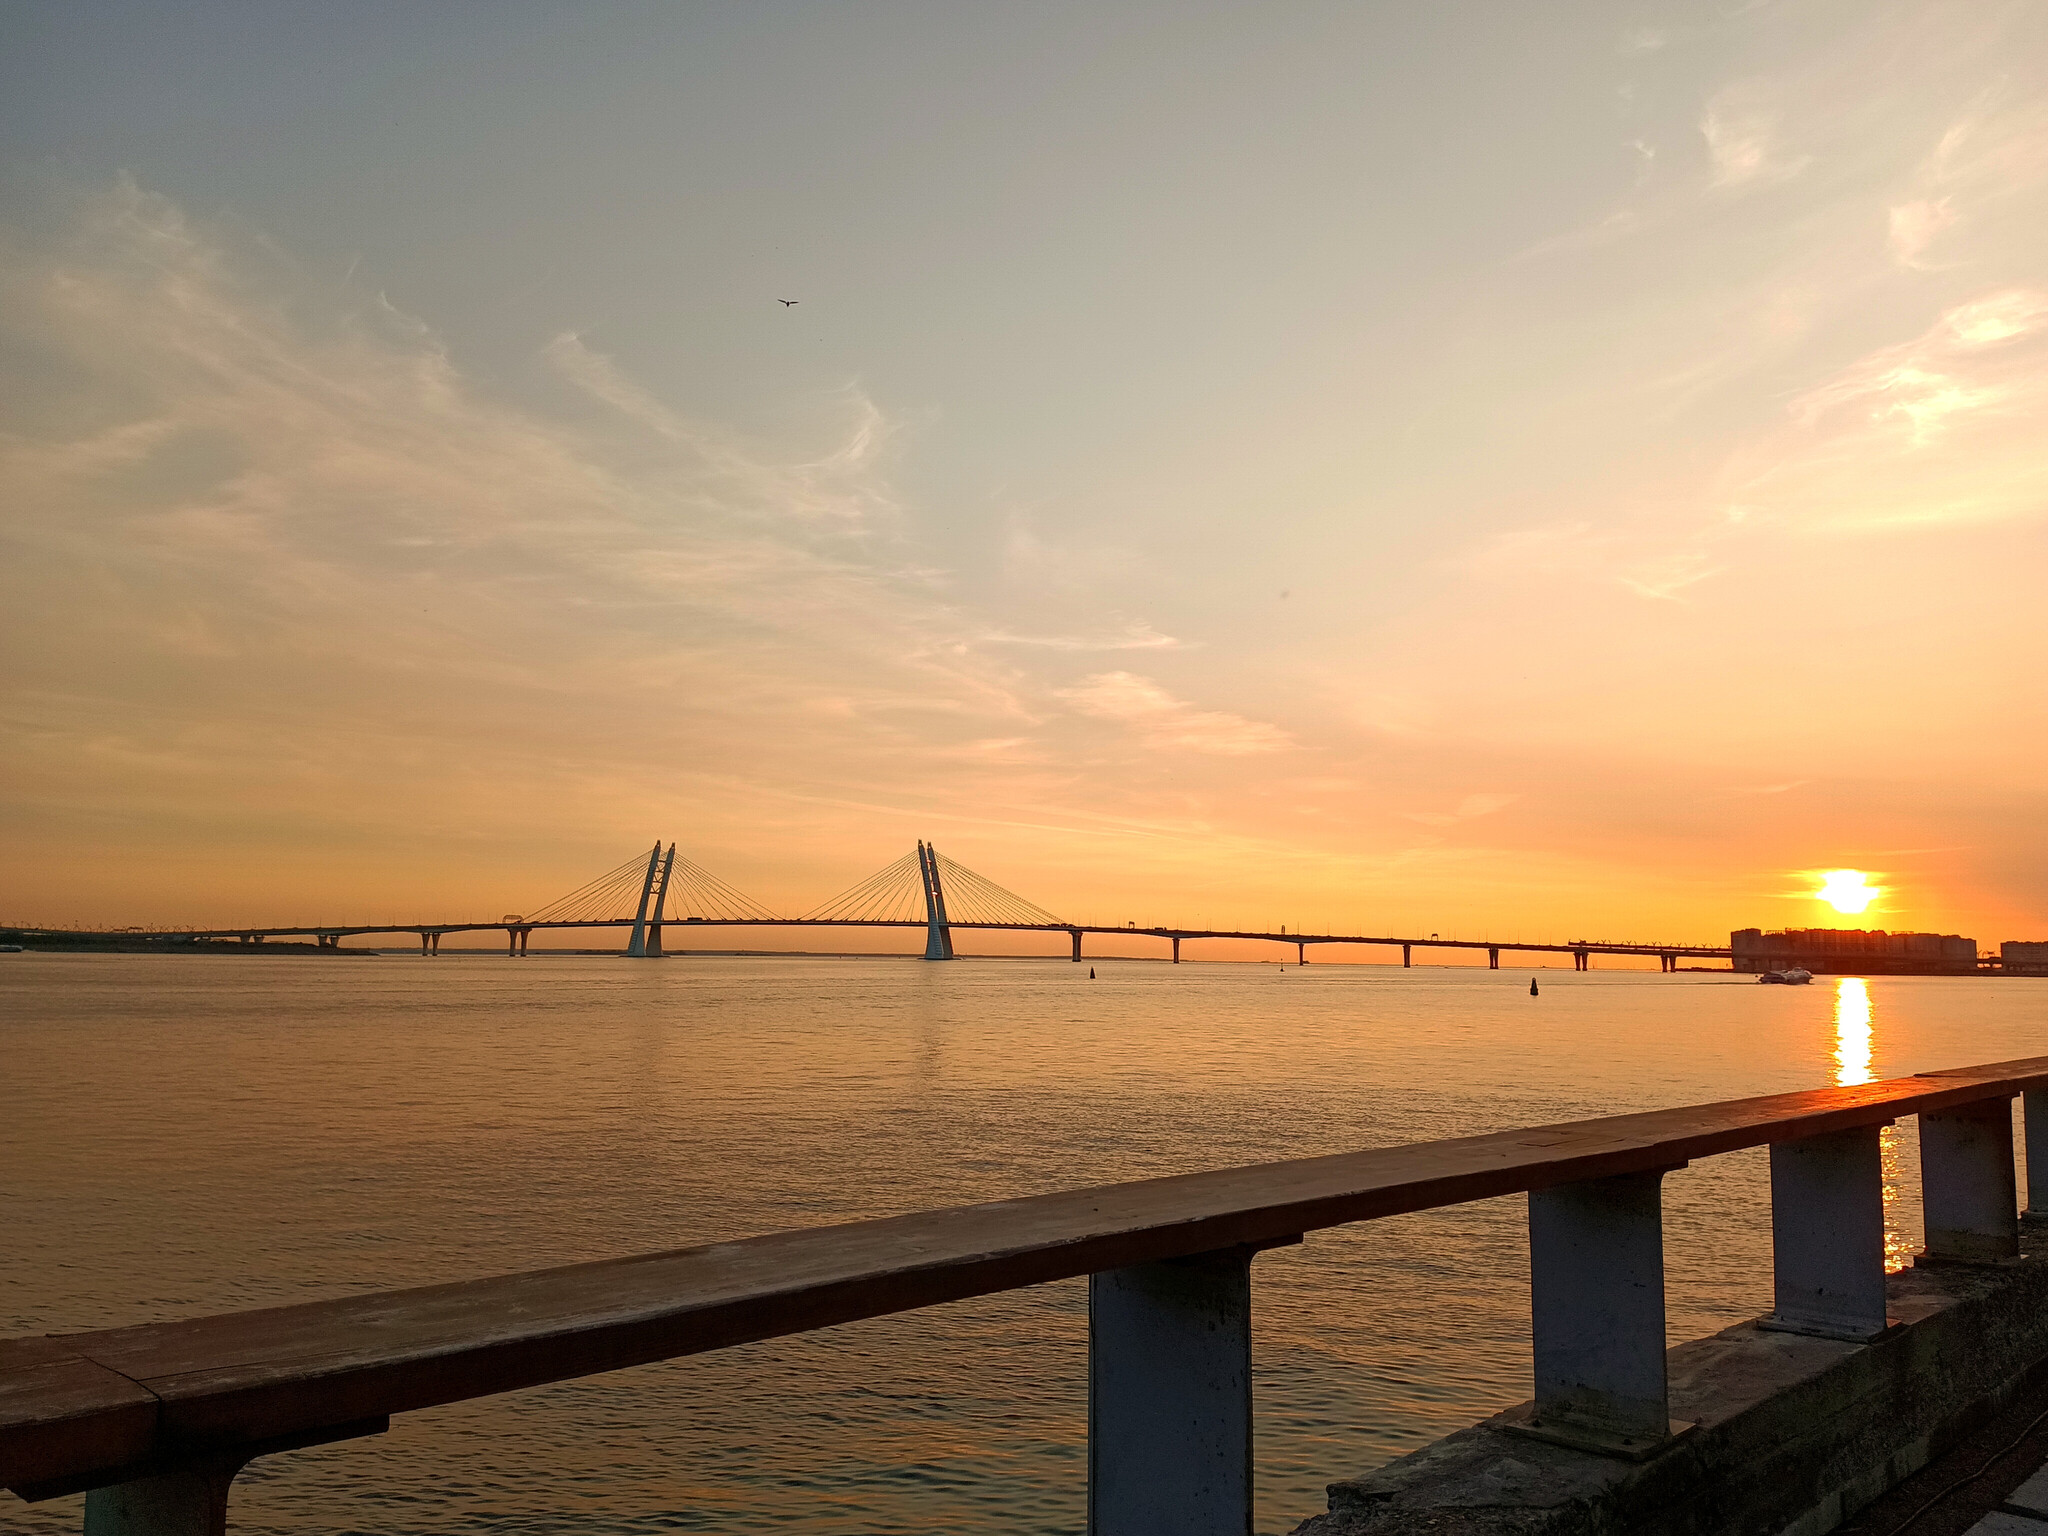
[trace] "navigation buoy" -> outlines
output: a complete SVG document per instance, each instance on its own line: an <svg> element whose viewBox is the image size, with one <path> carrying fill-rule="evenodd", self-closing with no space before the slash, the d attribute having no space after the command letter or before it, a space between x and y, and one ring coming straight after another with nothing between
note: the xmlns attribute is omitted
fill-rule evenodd
<svg viewBox="0 0 2048 1536"><path fill-rule="evenodd" d="M1532 977L1528 993L1532 996L1540 995L1537 980Z"/></svg>
<svg viewBox="0 0 2048 1536"><path fill-rule="evenodd" d="M1089 973L1089 979L1096 979L1096 974L1095 969L1091 966Z"/></svg>

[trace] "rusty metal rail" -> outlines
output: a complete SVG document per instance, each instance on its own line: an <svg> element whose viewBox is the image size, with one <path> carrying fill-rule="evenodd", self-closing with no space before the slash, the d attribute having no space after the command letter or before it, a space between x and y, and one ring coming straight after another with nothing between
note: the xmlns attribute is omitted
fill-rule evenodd
<svg viewBox="0 0 2048 1536"><path fill-rule="evenodd" d="M97 1332L0 1341L0 1482L30 1501L88 1489L87 1532L190 1536L222 1531L228 1482L251 1457L382 1430L397 1413L1066 1278L1090 1275L1090 1526L1103 1536L1158 1530L1242 1535L1251 1512L1250 1264L1255 1253L1325 1227L1528 1192L1536 1376L1527 1432L1610 1455L1648 1456L1668 1442L1660 1178L1696 1158L1770 1144L1776 1305L1765 1326L1865 1342L1885 1331L1880 1128L1903 1114L1919 1116L1928 1258L1990 1263L2018 1252L2018 1219L2010 1099L2025 1095L2029 1187L2048 1203L2048 1056L1848 1087L1754 1098L1054 1193L479 1280Z"/></svg>

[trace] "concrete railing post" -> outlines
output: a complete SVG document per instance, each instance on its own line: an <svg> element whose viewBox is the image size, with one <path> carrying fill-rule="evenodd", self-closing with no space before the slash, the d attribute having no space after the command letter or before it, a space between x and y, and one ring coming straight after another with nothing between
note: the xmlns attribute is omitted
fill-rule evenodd
<svg viewBox="0 0 2048 1536"><path fill-rule="evenodd" d="M2028 1191L2026 1219L2048 1222L2048 1092L2028 1092L2023 1095L2024 1144Z"/></svg>
<svg viewBox="0 0 2048 1536"><path fill-rule="evenodd" d="M91 1490L86 1496L83 1526L84 1536L225 1536L228 1487L244 1463L238 1460L199 1463L147 1478Z"/></svg>
<svg viewBox="0 0 2048 1536"><path fill-rule="evenodd" d="M1530 1192L1528 1209L1535 1378L1534 1410L1522 1428L1543 1438L1613 1455L1647 1457L1671 1438L1666 1373L1666 1330L1661 1205L1661 1169L1568 1184Z"/></svg>
<svg viewBox="0 0 2048 1536"><path fill-rule="evenodd" d="M1770 1146L1775 1294L1774 1311L1761 1325L1769 1329L1866 1343L1887 1329L1884 1247L1883 1175L1878 1126L1867 1126Z"/></svg>
<svg viewBox="0 0 2048 1536"><path fill-rule="evenodd" d="M1104 1272L1090 1276L1088 1530L1091 1536L1247 1536L1252 1527L1252 1450L1249 1250L1232 1250Z"/></svg>
<svg viewBox="0 0 2048 1536"><path fill-rule="evenodd" d="M83 1525L85 1536L225 1536L229 1487L242 1468L259 1456L383 1433L390 1427L388 1414L355 1421L266 1437L198 1455L183 1464L164 1466L150 1475L90 1490L86 1496Z"/></svg>
<svg viewBox="0 0 2048 1536"><path fill-rule="evenodd" d="M2018 1255L2018 1212L2010 1098L1994 1098L1918 1115L1926 1249L1916 1260L1975 1263L1998 1262Z"/></svg>

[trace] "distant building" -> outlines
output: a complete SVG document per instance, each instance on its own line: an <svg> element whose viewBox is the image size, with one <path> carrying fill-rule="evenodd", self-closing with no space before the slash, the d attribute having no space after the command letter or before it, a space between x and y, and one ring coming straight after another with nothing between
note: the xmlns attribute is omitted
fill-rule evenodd
<svg viewBox="0 0 2048 1536"><path fill-rule="evenodd" d="M2048 941L2005 941L2001 947L2001 967L2006 974L2048 976Z"/></svg>
<svg viewBox="0 0 2048 1536"><path fill-rule="evenodd" d="M1732 966L1736 972L1759 973L1798 967L1816 974L1971 974L1977 971L1977 943L1969 937L1928 933L1891 933L1881 930L1806 929L1767 932L1752 928L1731 933ZM2043 951L2043 970L2048 972L2048 944L2017 947Z"/></svg>

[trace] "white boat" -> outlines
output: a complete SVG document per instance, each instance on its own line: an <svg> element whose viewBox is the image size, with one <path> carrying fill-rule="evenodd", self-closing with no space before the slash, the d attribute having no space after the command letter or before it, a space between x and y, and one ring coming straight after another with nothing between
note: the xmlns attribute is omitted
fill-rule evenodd
<svg viewBox="0 0 2048 1536"><path fill-rule="evenodd" d="M1802 968L1794 967L1783 970L1775 970L1762 973L1758 977L1759 983L1766 984L1797 985L1807 984L1812 981L1812 973Z"/></svg>

